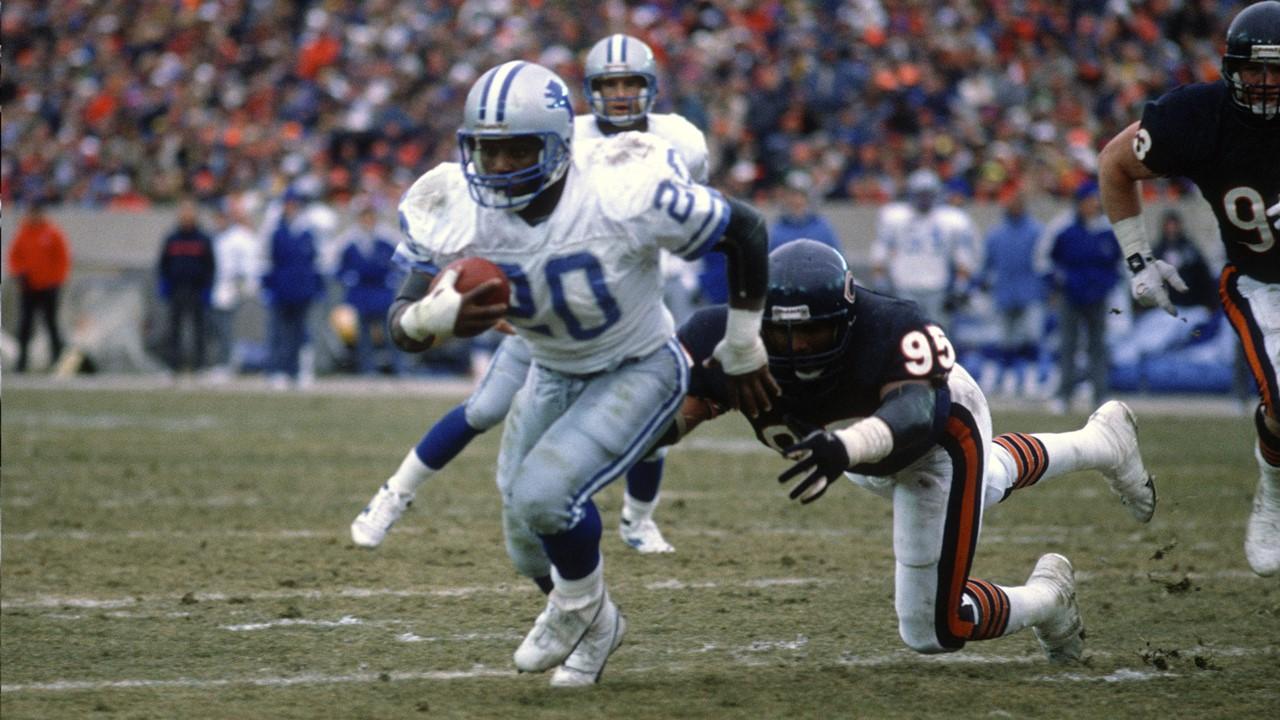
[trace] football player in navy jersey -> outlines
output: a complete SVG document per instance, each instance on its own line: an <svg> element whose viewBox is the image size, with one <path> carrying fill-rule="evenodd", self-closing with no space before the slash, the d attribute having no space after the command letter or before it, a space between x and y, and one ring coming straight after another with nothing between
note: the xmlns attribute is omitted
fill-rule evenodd
<svg viewBox="0 0 1280 720"><path fill-rule="evenodd" d="M1280 387L1276 373L1280 363L1280 41L1280 2L1270 0L1250 5L1236 15L1228 28L1221 81L1182 86L1147 104L1141 118L1111 140L1100 155L1101 197L1130 271L1132 295L1142 306L1158 306L1176 315L1164 284L1185 292L1186 285L1171 265L1153 258L1142 214L1139 181L1159 176L1185 176L1193 181L1214 211L1228 260L1220 276L1219 293L1228 319L1241 341L1245 358L1260 391L1261 401L1254 415L1258 439L1255 453L1260 477L1245 535L1246 558L1254 571L1263 576L1280 573Z"/></svg>
<svg viewBox="0 0 1280 720"><path fill-rule="evenodd" d="M748 419L759 440L797 463L780 475L781 483L801 478L789 495L806 503L815 500L841 475L894 502L895 601L901 638L913 649L927 654L957 650L968 641L992 639L1032 626L1051 662L1078 661L1083 649L1083 624L1075 597L1074 569L1065 556L1043 555L1023 586L1001 585L970 575L984 510L1016 490L1077 470L1098 470L1137 520L1147 522L1155 509L1155 488L1138 451L1135 417L1122 402L1102 404L1082 429L1064 433L1007 433L993 439L988 402L973 379L958 362L946 334L913 303L879 294L856 285L842 255L820 242L801 238L774 250L769 257L769 279L762 330L771 371L783 391L769 408ZM706 363L726 325L726 307L701 309L678 332L694 363L689 392L676 424L663 440L669 443L732 404L726 376Z"/></svg>

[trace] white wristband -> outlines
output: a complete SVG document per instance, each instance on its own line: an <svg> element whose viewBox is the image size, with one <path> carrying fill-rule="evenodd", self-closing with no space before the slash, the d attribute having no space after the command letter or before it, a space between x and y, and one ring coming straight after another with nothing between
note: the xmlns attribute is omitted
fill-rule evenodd
<svg viewBox="0 0 1280 720"><path fill-rule="evenodd" d="M1136 254L1145 261L1153 255L1147 236L1146 227L1140 214L1120 220L1113 224L1113 230L1116 236L1125 260Z"/></svg>
<svg viewBox="0 0 1280 720"><path fill-rule="evenodd" d="M408 306L400 316L399 325L408 337L420 342L425 341L429 336L439 340L452 337L454 327L461 304L461 295L454 287L458 273L456 270L446 270L434 287L426 296Z"/></svg>
<svg viewBox="0 0 1280 720"><path fill-rule="evenodd" d="M850 466L882 460L889 455L893 448L892 430L882 419L872 416L864 419L834 433L842 442L850 459Z"/></svg>
<svg viewBox="0 0 1280 720"><path fill-rule="evenodd" d="M729 307L724 340L729 344L736 347L744 347L755 343L759 336L763 314L763 310L751 310L741 309Z"/></svg>

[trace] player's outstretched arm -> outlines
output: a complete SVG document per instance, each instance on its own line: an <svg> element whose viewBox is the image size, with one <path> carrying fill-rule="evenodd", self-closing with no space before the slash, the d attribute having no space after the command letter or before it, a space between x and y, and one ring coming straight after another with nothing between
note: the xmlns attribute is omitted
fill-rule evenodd
<svg viewBox="0 0 1280 720"><path fill-rule="evenodd" d="M1112 139L1104 148L1099 158L1099 189L1104 210L1112 224L1131 276L1131 295L1141 304L1148 307L1159 306L1171 315L1178 315L1165 287L1165 282L1182 292L1187 290L1186 284L1172 265L1154 258L1141 215L1142 209L1139 181L1157 176L1141 160L1150 141L1136 121Z"/></svg>
<svg viewBox="0 0 1280 720"><path fill-rule="evenodd" d="M897 447L915 445L932 433L939 402L949 402L949 396L939 393L928 381L912 381L891 382L881 390L881 405L871 416L836 431L814 430L798 443L783 450L784 455L796 463L778 477L782 484L807 473L791 491L789 497L807 503L816 500L847 470L854 466L883 460Z"/></svg>
<svg viewBox="0 0 1280 720"><path fill-rule="evenodd" d="M760 330L768 277L768 234L764 218L753 206L733 198L726 198L730 208L730 218L722 239L715 249L725 254L730 292L728 320L725 335L713 352L712 359L720 364L729 378L730 405L752 418L771 408L771 399L781 392L768 369L767 354L760 336Z"/></svg>

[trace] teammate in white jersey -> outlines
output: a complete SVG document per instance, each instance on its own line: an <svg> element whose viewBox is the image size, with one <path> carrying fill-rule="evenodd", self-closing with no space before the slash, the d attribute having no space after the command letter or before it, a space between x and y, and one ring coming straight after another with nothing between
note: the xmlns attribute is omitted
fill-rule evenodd
<svg viewBox="0 0 1280 720"><path fill-rule="evenodd" d="M948 294L963 287L975 268L975 226L966 212L938 201L942 189L937 175L930 170L920 169L908 176L906 201L890 203L881 210L872 249L873 283L878 289L900 298L915 301L928 317L945 320L948 316L945 307Z"/></svg>
<svg viewBox="0 0 1280 720"><path fill-rule="evenodd" d="M414 266L388 316L393 338L401 349L419 352L451 336L488 328L505 318L528 345L533 366L508 415L497 465L507 550L518 572L550 587L547 605L513 657L518 669L533 673L555 668L553 686L594 684L625 633L625 621L605 588L600 550L601 520L591 496L644 456L675 416L687 389L689 368L660 295L659 249L692 259L714 249L726 254L731 298L726 332L712 355L729 376L731 403L752 417L769 408L777 390L759 334L767 271L767 233L762 216L752 207L692 181L680 155L666 142L650 134L626 133L574 147L568 89L555 73L531 62L512 61L485 72L467 94L459 137L463 164L443 163L416 181L400 205L407 235L397 251ZM500 282L493 279L459 295L454 271L442 269L457 258L485 257L502 267L512 286L510 304L482 306L475 299Z"/></svg>
<svg viewBox="0 0 1280 720"><path fill-rule="evenodd" d="M530 351L523 340L516 335L502 340L489 366L469 398L430 427L350 526L353 542L363 547L377 547L413 500L418 488L462 451L471 440L504 420L517 390L523 385L530 365ZM626 131L649 132L669 142L679 153L695 182L707 182L707 146L703 133L680 115L650 113L657 91L656 61L649 46L635 38L617 33L597 42L586 57L584 86L593 113L574 118L574 141L597 140ZM666 449L662 449L636 463L626 475L626 487L618 528L623 541L643 554L674 552L654 520ZM660 255L667 286L679 285L693 264L663 250Z"/></svg>

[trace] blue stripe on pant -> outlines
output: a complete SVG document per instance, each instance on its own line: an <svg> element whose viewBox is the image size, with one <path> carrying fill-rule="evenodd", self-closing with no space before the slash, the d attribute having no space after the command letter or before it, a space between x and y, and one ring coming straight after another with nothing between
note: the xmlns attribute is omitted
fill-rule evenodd
<svg viewBox="0 0 1280 720"><path fill-rule="evenodd" d="M519 572L531 577L548 574L550 567L539 535L555 535L575 526L582 519L585 505L594 494L640 459L677 411L687 389L689 370L685 356L673 337L664 346L646 356L627 362L614 371L588 376L573 376L534 365L529 381L516 398L505 427L497 479L504 503L504 525L509 553Z"/></svg>

